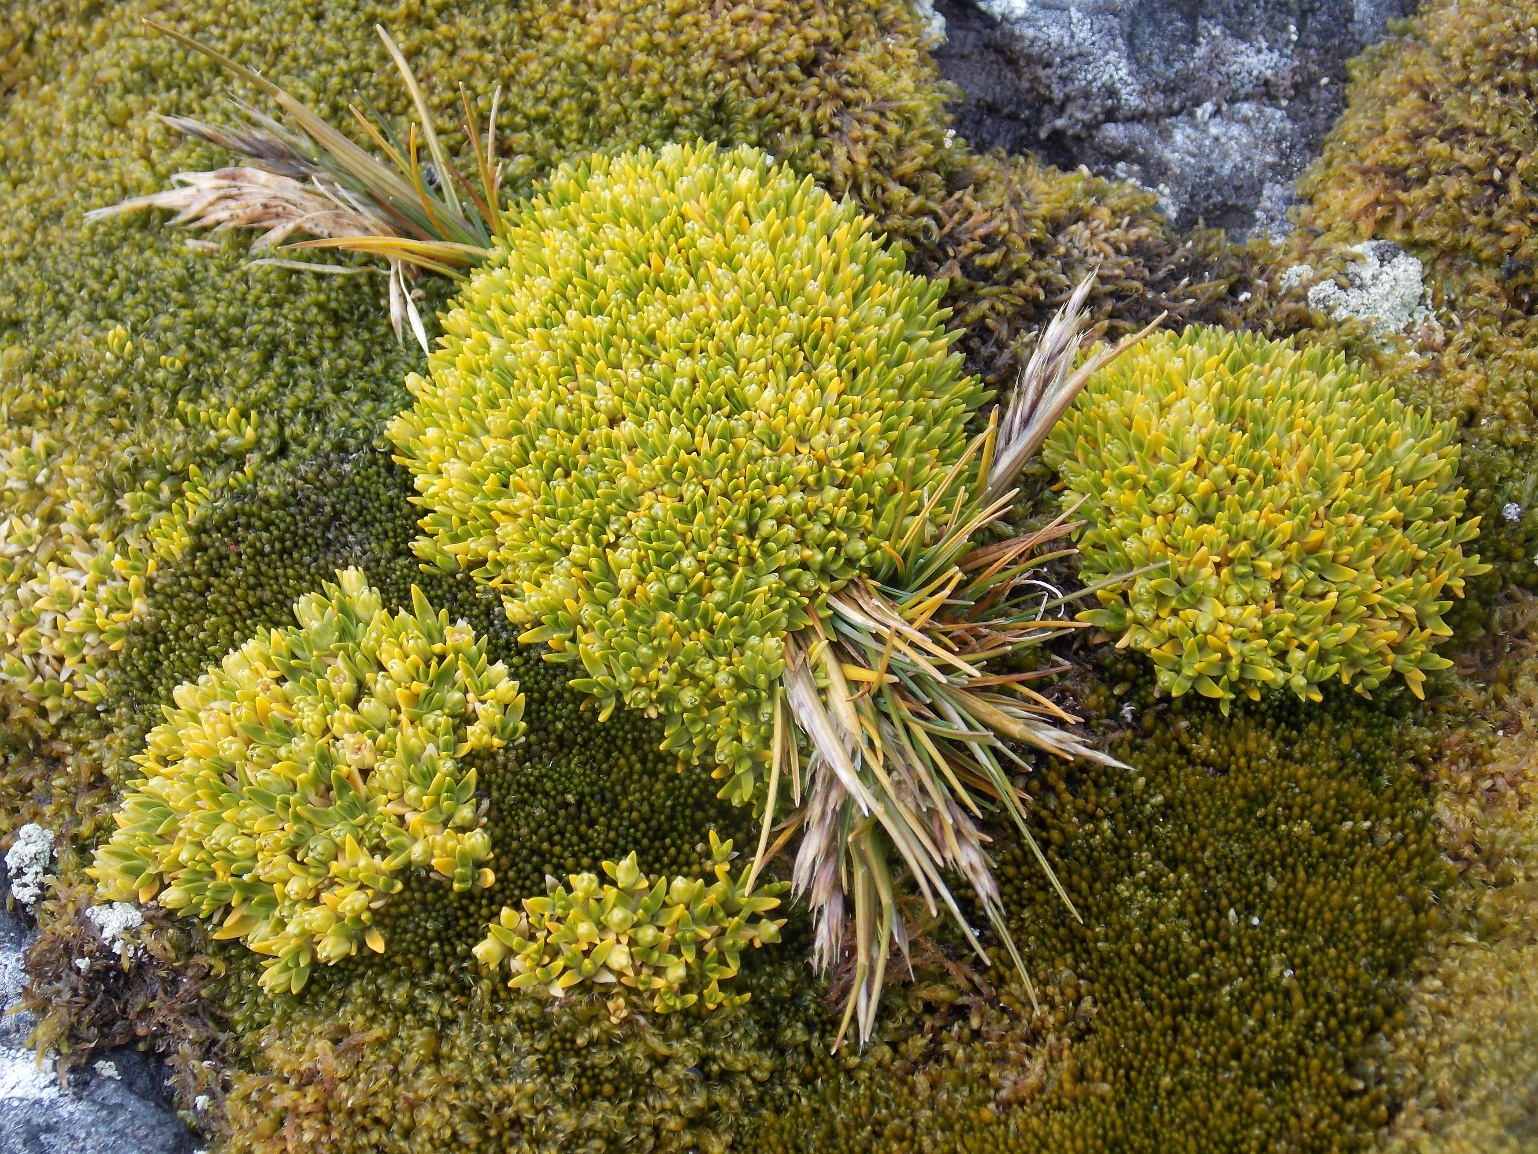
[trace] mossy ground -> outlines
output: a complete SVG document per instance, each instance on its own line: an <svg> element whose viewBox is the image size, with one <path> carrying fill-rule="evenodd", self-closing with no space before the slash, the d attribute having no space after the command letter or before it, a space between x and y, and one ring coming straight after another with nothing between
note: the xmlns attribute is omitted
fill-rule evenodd
<svg viewBox="0 0 1538 1154"><path fill-rule="evenodd" d="M248 959L232 956L226 1010L242 1041L243 1064L227 1106L232 1150L549 1150L603 1148L719 1149L746 1115L803 1090L802 1065L815 1067L828 1042L821 1034L820 986L800 960L806 945L800 938L747 953L731 991L753 995L746 1007L655 1015L634 991L578 989L563 1004L509 989L469 954L501 907L545 891L545 876L592 870L633 850L648 871L696 877L708 866L707 830L751 841L749 815L718 801L709 775L657 751L660 727L626 712L597 725L554 668L525 653L514 672L528 697L526 717L538 739L486 759L478 768L491 800L487 828L498 848L496 886L459 896L423 877L410 881L377 922L390 944L384 959L353 958L313 978L314 991L273 1000L254 984ZM608 999L626 998L626 1016L616 1023Z"/></svg>
<svg viewBox="0 0 1538 1154"><path fill-rule="evenodd" d="M1059 1063L951 1080L917 1069L894 1037L884 1072L833 1084L766 1127L760 1148L771 1150L1261 1151L1363 1149L1388 1115L1389 1099L1372 1039L1400 1010L1403 984L1433 923L1433 893L1445 882L1420 772L1429 751L1428 735L1381 711L1333 698L1325 708L1285 704L1223 718L1212 705L1148 708L1115 750L1133 769L1051 769L1039 786L1032 821L1084 922L1074 923L1020 844L1002 845L998 855L1013 931L1032 967L1055 986L1056 1004L1034 1023L1036 1039L1075 1038ZM980 1023L961 1022L956 1041L986 1049L991 1041Z"/></svg>
<svg viewBox="0 0 1538 1154"><path fill-rule="evenodd" d="M1533 447L1538 441L1538 147L1532 116L1538 96L1538 12L1529 4L1504 0L1429 0L1418 16L1355 61L1346 110L1298 188L1303 207L1294 245L1303 250L1380 238L1396 241L1421 260L1441 331L1409 342L1386 367L1404 400L1459 421L1464 448L1460 471L1470 492L1470 512L1482 516L1481 556L1497 563L1501 580L1538 588L1538 475Z"/></svg>
<svg viewBox="0 0 1538 1154"><path fill-rule="evenodd" d="M1386 1149L1398 1154L1516 1154L1538 1143L1538 926L1538 599L1513 589L1494 608L1495 631L1460 661L1460 692L1446 703L1451 721L1434 764L1438 827L1443 850L1459 872L1459 882L1444 893L1444 930L1390 1040L1389 1069L1401 1106L1388 1129Z"/></svg>
<svg viewBox="0 0 1538 1154"><path fill-rule="evenodd" d="M1040 1016L994 970L969 974L939 946L918 958L919 981L890 990L883 1036L862 1055L827 1056L830 1027L795 919L782 945L748 956L740 981L754 999L738 1010L613 1023L601 1002L574 1001L555 1011L482 978L466 956L497 905L635 848L648 871L689 872L710 825L751 843L746 817L654 751L658 735L634 718L596 727L532 653L519 654L499 604L467 580L437 578L428 595L522 662L532 735L491 774L508 852L495 893L456 896L418 881L384 963L347 962L299 999L261 1001L253 959L221 945L223 1034L145 1015L145 993L178 971L202 999L204 942L170 935L98 999L71 966L98 946L79 921L78 868L167 693L261 627L289 623L292 600L354 563L398 606L418 572L408 482L377 441L421 355L389 332L382 280L246 270L246 237L194 247L156 220L82 226L82 213L224 158L174 139L150 111L220 118L225 78L137 26L150 12L272 74L337 121L357 93L395 117L406 109L371 25L396 32L447 124L460 80L483 104L500 81L517 189L576 151L699 138L756 144L861 204L927 274L944 276L969 367L995 386L1010 381L1031 335L1084 271L1100 264L1095 315L1115 332L1157 314L1288 332L1311 323L1300 290L1281 290L1261 250L1236 251L1212 234L1174 235L1145 193L1019 158L975 157L945 135L945 88L919 45L916 21L898 0L711 5L639 0L490 5L470 0L95 4L6 4L0 42L0 396L7 439L47 428L92 492L95 532L110 537L165 515L186 540L167 555L110 674L108 709L50 734L11 730L0 766L0 830L42 819L61 835L60 885L32 966L50 1036L83 1057L130 1024L148 1042L175 1052L184 1107L210 1092L196 1120L234 1149L586 1147L788 1149L1247 1149L1261 1138L1319 1150L1358 1146L1401 1103L1395 1138L1415 1150L1521 1148L1524 1104L1498 1076L1519 1063L1459 1058L1471 1038L1530 1055L1520 1001L1532 943L1507 931L1531 904L1515 827L1490 817L1464 858L1493 877L1407 1008L1400 987L1427 941L1426 893L1442 884L1420 775L1429 754L1416 729L1384 703L1214 713L1146 707L1124 754L1138 772L1071 769L1041 782L1035 818L1087 923L1077 929L1012 839L998 846L1017 934L1045 985ZM1436 356L1401 380L1407 398L1465 415L1465 475L1491 511L1524 492L1531 270L1523 266L1531 221L1511 208L1531 185L1528 138L1500 118L1531 94L1527 8L1483 0L1376 54L1325 166L1366 189L1385 174L1423 203L1467 179L1481 235L1518 237L1516 250L1466 243L1416 211L1375 217L1429 261L1437 290L1465 322ZM1468 761L1439 760L1440 789L1491 814L1530 812L1519 773L1531 748L1475 728ZM1368 234L1361 212L1323 177L1304 228L1340 241ZM1445 180L1432 190L1415 158L1447 123L1463 143L1431 156ZM1509 99L1450 115L1447 93L1487 82ZM1513 578L1532 541L1487 519ZM1376 169L1337 163L1379 137L1386 154ZM1403 132L1389 105L1429 113ZM221 1083L200 1062L230 1056ZM427 284L429 315L449 290ZM1387 1068L1379 1026L1394 1027Z"/></svg>
<svg viewBox="0 0 1538 1154"><path fill-rule="evenodd" d="M709 777L654 751L659 726L624 713L595 726L549 666L520 666L532 732L555 733L546 743L506 751L487 767L494 841L517 850L498 862L499 885L485 895L453 895L431 882L410 883L380 925L393 945L384 960L353 959L316 976L302 997L272 999L257 988L250 959L232 951L224 1004L243 1047L223 1120L232 1150L285 1151L306 1149L431 1151L449 1148L543 1151L629 1148L660 1151L756 1149L755 1122L793 1109L865 1062L859 1055L828 1053L838 1022L825 986L804 963L810 944L804 911L798 911L780 944L747 954L731 991L752 994L744 1007L654 1015L634 996L617 1022L605 994L576 993L562 1004L514 992L476 966L469 953L503 894L543 892L542 872L574 871L629 846L660 869L694 876L702 871L704 829L751 838L751 820L715 798ZM935 1037L942 1052L953 1003L966 998L961 1014L984 1012L976 989L955 981L934 952L920 993L895 1012L915 1037ZM999 1057L952 1045L964 1067L980 1074ZM998 1031L1019 1030L1028 1019L989 1006L986 1017ZM1029 1057L1019 1038L1012 1054Z"/></svg>

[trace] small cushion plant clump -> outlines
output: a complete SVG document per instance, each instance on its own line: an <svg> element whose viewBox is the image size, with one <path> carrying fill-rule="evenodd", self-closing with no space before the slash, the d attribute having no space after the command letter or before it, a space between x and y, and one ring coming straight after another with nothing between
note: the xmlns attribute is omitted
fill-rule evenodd
<svg viewBox="0 0 1538 1154"><path fill-rule="evenodd" d="M507 613L560 659L582 662L589 675L577 683L610 712L619 702L666 718L668 748L716 763L732 799L749 800L771 741L773 688L782 672L784 636L808 623L816 599L887 559L881 544L907 535L919 510L906 496L933 490L966 448L965 423L983 395L949 349L940 286L905 273L901 255L880 243L858 211L746 146L726 154L706 145L667 147L560 169L528 209L507 221L504 240L441 319L447 334L428 377L409 378L417 403L388 430L428 509L420 554L443 568L466 568L505 592Z"/></svg>
<svg viewBox="0 0 1538 1154"><path fill-rule="evenodd" d="M254 951L271 957L262 979L269 990L299 990L316 958L329 965L356 952L360 941L379 953L386 947L372 915L401 884L399 875L410 867L430 867L461 891L494 883L474 769L463 766L467 753L498 748L521 736L523 697L502 664L487 665L483 643L466 624L452 625L413 588L413 611L390 616L358 570L350 570L294 606L299 625L255 637L194 684L183 684L137 760L149 776L123 800L118 831L99 851L92 871L106 899L149 901L210 919L228 910L216 938L240 938Z"/></svg>
<svg viewBox="0 0 1538 1154"><path fill-rule="evenodd" d="M0 486L8 495L0 522L0 699L5 708L8 729L49 732L75 699L98 703L104 693L100 674L110 654L123 646L127 624L142 609L146 579L155 573L156 558L141 540L115 540L100 535L100 524L80 479L79 454L45 432L6 427L0 434Z"/></svg>
<svg viewBox="0 0 1538 1154"><path fill-rule="evenodd" d="M1182 334L1162 333L1096 376L1047 441L1047 459L1089 520L1080 542L1086 582L1128 573L1130 581L1098 592L1101 607L1081 615L1155 661L1159 687L1176 697L1192 689L1225 704L1283 686L1305 699L1319 700L1321 685L1335 679L1368 694L1398 673L1419 697L1426 672L1450 665L1433 648L1452 633L1442 617L1468 577L1485 570L1463 547L1477 535L1478 519L1462 520L1464 493L1456 487L1457 450L1452 428L1398 402L1387 385L1362 376L1341 357L1254 337L1194 327Z"/></svg>
<svg viewBox="0 0 1538 1154"><path fill-rule="evenodd" d="M771 882L754 892L748 869L731 879L732 841L721 841L712 829L709 840L716 882L684 877L650 879L641 872L634 852L619 863L605 861L602 869L614 882L607 885L591 873L570 875L570 892L550 878L548 896L524 899L524 914L505 907L474 952L479 961L494 968L506 958L514 974L508 985L560 998L580 983L628 986L649 995L650 1008L657 1013L682 1011L702 1000L707 1009L742 1004L749 994L728 995L718 983L738 974L742 949L777 943L785 920L751 919L781 905L776 895L789 888L786 882Z"/></svg>

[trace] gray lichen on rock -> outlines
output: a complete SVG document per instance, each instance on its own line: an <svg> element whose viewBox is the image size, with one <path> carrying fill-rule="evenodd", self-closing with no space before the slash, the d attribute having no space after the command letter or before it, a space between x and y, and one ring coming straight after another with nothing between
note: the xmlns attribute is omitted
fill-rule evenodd
<svg viewBox="0 0 1538 1154"><path fill-rule="evenodd" d="M938 0L936 7L948 24L948 41L935 50L945 74L969 93L958 113L958 130L975 146L1034 152L1066 168L1083 164L1099 175L1134 181L1158 192L1165 210L1181 228L1201 220L1237 234L1285 231L1291 182L1317 152L1328 127L1344 105L1347 60L1382 34L1387 19L1413 12L1413 0L1298 0L1281 4L1239 0L982 0Z"/></svg>
<svg viewBox="0 0 1538 1154"><path fill-rule="evenodd" d="M1357 319L1369 323L1377 335L1384 336L1431 323L1433 318L1425 303L1426 291L1422 278L1422 262L1388 241L1370 241L1354 247L1353 251L1361 254L1363 260L1348 270L1349 287L1343 288L1332 280L1324 280L1310 288L1308 298L1311 306L1329 314L1334 320Z"/></svg>
<svg viewBox="0 0 1538 1154"><path fill-rule="evenodd" d="M1422 262L1389 241L1370 241L1350 247L1361 259L1346 270L1347 286L1342 286L1333 279L1323 278L1308 289L1309 305L1337 322L1360 320L1380 337L1416 330L1436 323L1427 303ZM1312 265L1302 263L1284 269L1279 280L1284 289L1304 284L1318 275Z"/></svg>
<svg viewBox="0 0 1538 1154"><path fill-rule="evenodd" d="M55 838L52 831L35 823L29 823L18 830L14 841L4 858L10 881L10 893L17 903L30 909L42 894L44 880L53 858Z"/></svg>

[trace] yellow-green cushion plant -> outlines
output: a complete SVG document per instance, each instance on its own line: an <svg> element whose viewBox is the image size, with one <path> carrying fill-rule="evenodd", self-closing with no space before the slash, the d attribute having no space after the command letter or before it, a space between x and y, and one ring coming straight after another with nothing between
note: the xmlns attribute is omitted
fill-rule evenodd
<svg viewBox="0 0 1538 1154"><path fill-rule="evenodd" d="M651 1010L660 1013L682 1010L700 1001L709 1009L746 1003L749 994L730 995L718 984L738 974L742 949L776 943L784 922L758 916L781 905L777 895L790 887L787 882L771 882L754 891L748 867L731 878L732 841L722 842L712 829L710 842L715 882L686 878L649 878L641 873L635 852L619 863L604 861L602 868L614 884L603 883L592 872L569 876L570 892L550 878L548 896L524 899L522 915L506 906L474 953L483 964L495 968L506 958L513 975L508 985L560 998L583 981L599 986L621 984L647 994Z"/></svg>
<svg viewBox="0 0 1538 1154"><path fill-rule="evenodd" d="M503 242L441 319L446 335L427 376L408 379L417 403L388 430L428 509L419 553L440 567L465 568L504 591L508 615L562 660L581 661L589 674L574 684L597 697L604 717L619 703L664 716L669 748L714 764L738 802L750 798L772 741L772 700L786 634L807 624L816 598L887 560L879 544L907 532L912 518L900 494L933 490L967 446L963 426L982 393L950 351L938 302L943 286L905 273L901 255L883 246L858 211L746 146L724 155L710 145L645 151L560 169L529 209L508 219Z"/></svg>
<svg viewBox="0 0 1538 1154"><path fill-rule="evenodd" d="M300 990L315 959L328 965L356 952L360 941L379 953L386 947L372 914L400 885L402 870L430 867L461 891L494 883L482 813L475 801L476 771L463 766L467 753L498 748L522 735L523 697L502 664L487 664L484 640L438 611L413 587L413 611L390 614L356 569L294 606L299 625L252 639L193 684L183 683L137 760L148 776L125 797L114 836L99 850L92 870L104 899L148 901L222 923L214 937L242 939L251 950L271 957L261 981L269 990Z"/></svg>
<svg viewBox="0 0 1538 1154"><path fill-rule="evenodd" d="M1477 536L1478 519L1462 520L1465 493L1456 486L1457 448L1453 427L1400 404L1387 384L1367 377L1338 355L1220 330L1192 327L1180 334L1160 333L1091 379L1076 405L1049 435L1044 453L1088 523L1079 540L1086 582L1137 573L1127 581L1097 593L1102 607L1080 615L1154 660L1159 687L1175 696L1194 690L1224 703L1283 687L1316 701L1325 682L1339 681L1366 695L1398 673L1418 697L1427 671L1450 665L1433 647L1452 632L1441 618L1467 577L1485 570L1463 547Z"/></svg>
<svg viewBox="0 0 1538 1154"><path fill-rule="evenodd" d="M79 453L45 433L14 428L0 426L0 489L6 493L6 511L0 518L0 701L9 731L18 732L25 726L47 733L75 697L95 704L102 699L101 670L109 653L123 647L128 622L142 610L146 579L155 573L156 557L142 537L116 541L104 538L82 486Z"/></svg>

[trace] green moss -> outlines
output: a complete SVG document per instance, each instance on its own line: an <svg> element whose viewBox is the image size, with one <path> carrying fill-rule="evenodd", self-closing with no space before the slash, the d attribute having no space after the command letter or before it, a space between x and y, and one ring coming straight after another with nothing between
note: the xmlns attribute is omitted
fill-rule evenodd
<svg viewBox="0 0 1538 1154"><path fill-rule="evenodd" d="M532 1152L628 1148L674 1152L752 1148L733 1141L747 1116L791 1099L831 1067L803 1023L812 979L794 964L754 982L752 1005L705 1014L693 1011L613 1022L603 999L573 998L551 1013L539 1001L488 980L465 991L436 977L405 982L383 974L360 975L348 989L282 1011L249 1041L262 1049L252 1074L238 1076L227 1108L232 1135L224 1150L268 1153L320 1148L342 1152L425 1152L461 1148Z"/></svg>
<svg viewBox="0 0 1538 1154"><path fill-rule="evenodd" d="M1482 646L1463 655L1460 694L1448 701L1450 723L1436 758L1437 817L1444 851L1460 871L1460 882L1443 894L1444 923L1425 971L1406 1007L1402 1026L1392 1034L1388 1063L1398 1101L1385 1146L1395 1154L1509 1154L1531 1148L1538 1111L1538 598L1512 590L1494 609L1495 628Z"/></svg>
<svg viewBox="0 0 1538 1154"><path fill-rule="evenodd" d="M52 76L79 48L81 38L104 7L102 0L7 0L0 8L0 112L18 88Z"/></svg>
<svg viewBox="0 0 1538 1154"><path fill-rule="evenodd" d="M765 1125L753 1148L766 1150L1215 1151L1360 1149L1388 1116L1388 1094L1373 1055L1378 1030L1402 1013L1403 984L1432 923L1432 889L1442 883L1429 803L1416 778L1430 739L1403 719L1330 696L1324 705L1279 704L1222 717L1208 705L1145 711L1138 735L1113 747L1134 769L1048 770L1033 814L1038 836L1085 921L1077 925L1052 901L1025 849L1014 842L999 848L1001 884L1019 920L1011 928L1034 972L1051 978L1058 1008L1034 1024L1036 1041L1078 1037L1051 1062L1043 1052L1015 1078L973 1069L968 1076L902 1066L901 1040L893 1037L886 1069L853 1075ZM981 1018L957 1024L956 1045L988 1046Z"/></svg>
<svg viewBox="0 0 1538 1154"><path fill-rule="evenodd" d="M1432 1L1416 19L1356 61L1346 110L1298 191L1305 204L1297 244L1350 244L1370 237L1397 241L1423 261L1433 304L1443 318L1443 332L1399 361L1394 376L1402 396L1439 416L1457 418L1463 439L1462 474L1470 491L1470 510L1483 518L1485 559L1497 562L1503 579L1538 586L1538 499L1532 450L1538 438L1538 263L1538 141L1531 114L1538 91L1538 16L1528 4L1508 0ZM1502 514L1514 502L1522 511L1515 521Z"/></svg>
<svg viewBox="0 0 1538 1154"><path fill-rule="evenodd" d="M1156 334L1097 374L1048 437L1044 454L1066 485L1065 504L1083 508L1090 526L1078 537L1086 584L1153 567L1129 584L1100 591L1100 608L1079 615L1155 661L1159 687L1177 697L1193 689L1224 704L1285 687L1304 700L1319 700L1323 683L1338 680L1367 696L1397 672L1419 698L1426 672L1451 666L1433 648L1453 632L1441 617L1464 592L1464 579L1487 569L1462 550L1477 534L1478 522L1462 520L1463 491L1456 489L1454 428L1405 407L1387 386L1336 354L1193 326L1183 334Z"/></svg>
<svg viewBox="0 0 1538 1154"><path fill-rule="evenodd" d="M1136 186L1103 180L1081 169L1065 173L1030 156L973 155L948 178L948 196L923 214L891 224L893 234L913 248L913 270L948 282L947 298L969 368L994 389L1014 383L1035 335L1086 275L1098 275L1087 308L1092 321L1113 338L1135 330L1167 312L1171 323L1203 322L1275 332L1309 320L1302 292L1282 290L1269 279L1270 248L1263 242L1237 248L1214 229L1177 235L1158 209L1156 195Z"/></svg>

